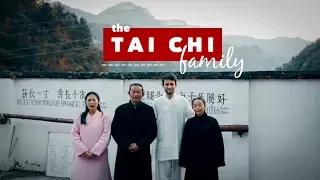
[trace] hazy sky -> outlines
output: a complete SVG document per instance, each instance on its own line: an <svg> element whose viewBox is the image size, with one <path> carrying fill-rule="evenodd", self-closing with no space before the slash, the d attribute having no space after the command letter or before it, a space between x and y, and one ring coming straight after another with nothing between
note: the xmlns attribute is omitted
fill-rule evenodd
<svg viewBox="0 0 320 180"><path fill-rule="evenodd" d="M320 5L320 0L199 0L195 1L187 0L130 0L135 4L147 8L158 19L179 19L184 20L189 24L199 25L205 27L222 27L224 34L241 35L245 35L260 38L272 38L281 36L292 37L300 37L309 40L314 40L320 37L320 13L319 9ZM64 0L59 1L73 8L77 8L95 14L97 14L107 8L125 0L89 0Z"/></svg>

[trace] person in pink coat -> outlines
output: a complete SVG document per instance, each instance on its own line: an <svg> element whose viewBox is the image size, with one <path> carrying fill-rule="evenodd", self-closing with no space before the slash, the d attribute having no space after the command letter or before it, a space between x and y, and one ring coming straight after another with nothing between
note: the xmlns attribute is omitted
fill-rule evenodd
<svg viewBox="0 0 320 180"><path fill-rule="evenodd" d="M102 112L99 103L100 103L100 99L98 94L94 92L89 92L85 98L86 104L86 108L84 112L76 116L72 128L72 144L75 152L71 180L112 180L111 176L110 169L108 161L108 146L110 141L111 133L111 121L108 114Z"/></svg>

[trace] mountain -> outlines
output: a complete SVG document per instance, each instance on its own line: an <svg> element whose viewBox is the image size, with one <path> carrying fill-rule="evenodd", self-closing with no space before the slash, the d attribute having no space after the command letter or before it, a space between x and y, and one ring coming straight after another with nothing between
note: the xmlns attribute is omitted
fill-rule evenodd
<svg viewBox="0 0 320 180"><path fill-rule="evenodd" d="M233 56L244 60L244 68L246 71L269 70L273 70L277 67L281 66L283 63L287 63L291 58L293 56L300 52L310 42L300 38L294 38L280 37L272 39L258 39L247 36L237 36L229 35L223 37L223 44L224 54L226 55L227 51L230 46L234 46L234 52ZM161 20L155 19L151 12L147 9L130 2L121 2L114 6L107 8L97 15L90 14L80 10L69 7L65 8L74 13L79 17L88 17L88 23L91 30L95 46L102 49L102 29L105 27L110 27L114 24L128 25L132 27L201 27L196 25L189 25L186 21L178 19ZM166 63L166 66L160 67L148 68L148 71L163 71L163 68L170 68L175 71L180 68L178 63ZM133 67L137 70L145 71L146 67ZM120 71L125 70L124 66L116 69L116 71ZM132 70L132 67L127 67L128 71Z"/></svg>
<svg viewBox="0 0 320 180"><path fill-rule="evenodd" d="M96 15L92 14L93 13L86 12L82 10L75 8L73 8L62 3L58 1L53 1L51 4L52 6L61 5L63 6L65 12L69 11L70 12L75 14L78 18L79 20L82 17L86 19L89 22L94 19Z"/></svg>
<svg viewBox="0 0 320 180"><path fill-rule="evenodd" d="M95 46L102 49L102 29L106 27L110 27L114 24L118 23L122 25L127 25L131 27L199 27L201 26L191 25L187 24L184 20L158 20L154 18L154 17L148 9L136 5L131 2L122 2L115 5L104 10L97 15L83 11L79 9L73 8L62 3L58 1L54 1L51 5L60 4L65 7L64 8L66 12L68 11L74 13L78 18L82 17L87 20L93 37Z"/></svg>
<svg viewBox="0 0 320 180"><path fill-rule="evenodd" d="M150 13L148 9L136 5L131 2L121 2L114 6L108 8L104 10L97 15L92 14L78 9L72 8L66 5L63 6L65 6L65 10L75 13L78 17L82 17L86 19L90 23L94 22L95 23L109 26L118 23L123 25L126 24L131 26L132 27L165 27L165 24L160 20L155 19L153 15ZM52 3L61 3L58 1L56 1Z"/></svg>
<svg viewBox="0 0 320 180"><path fill-rule="evenodd" d="M226 35L227 36L223 36L223 42L226 43L234 45L239 46L243 45L248 46L256 45L262 49L263 51L271 56L278 57L283 57L290 58L295 55L296 55L311 42L298 37L294 38L283 37L279 37L271 39L257 39L252 37L246 36Z"/></svg>
<svg viewBox="0 0 320 180"><path fill-rule="evenodd" d="M280 67L276 68L276 71L320 71L320 38L306 46L297 56L292 57L292 58L289 62L284 64Z"/></svg>
<svg viewBox="0 0 320 180"><path fill-rule="evenodd" d="M167 20L162 20L162 23L165 24L166 27L190 27L195 28L199 28L202 26L195 25L191 25L186 22L186 21L178 19L171 19Z"/></svg>
<svg viewBox="0 0 320 180"><path fill-rule="evenodd" d="M160 20L155 19L154 17L148 9L136 5L131 2L121 2L114 6L108 8L103 11L96 16L95 21L97 23L118 24L116 23L123 24L129 24L133 27L165 27L165 24Z"/></svg>

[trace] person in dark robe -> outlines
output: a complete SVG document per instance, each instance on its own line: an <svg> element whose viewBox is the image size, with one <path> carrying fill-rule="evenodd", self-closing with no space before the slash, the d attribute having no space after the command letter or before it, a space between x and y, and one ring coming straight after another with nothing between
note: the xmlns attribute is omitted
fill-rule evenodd
<svg viewBox="0 0 320 180"><path fill-rule="evenodd" d="M118 146L115 165L114 180L152 180L152 162L150 150L150 146L156 137L157 135L157 125L154 111L152 107L142 102L141 100L144 94L143 87L141 84L135 83L130 85L129 90L130 102L123 104L116 108L114 117L111 128L111 134Z"/></svg>
<svg viewBox="0 0 320 180"><path fill-rule="evenodd" d="M206 107L205 101L200 97L192 100L192 106L195 113L195 117L188 119L185 125L184 129L181 143L181 147L179 159L179 166L186 168L184 180L219 180L218 169L220 167L225 166L225 159L224 144L222 135L220 127L218 121L214 118L210 116L209 117L205 111Z"/></svg>

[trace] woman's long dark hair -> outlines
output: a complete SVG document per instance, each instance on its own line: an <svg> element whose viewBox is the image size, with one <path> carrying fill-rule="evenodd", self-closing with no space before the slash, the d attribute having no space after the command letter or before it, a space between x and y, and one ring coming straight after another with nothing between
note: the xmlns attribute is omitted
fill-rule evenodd
<svg viewBox="0 0 320 180"><path fill-rule="evenodd" d="M84 125L87 123L86 120L87 114L89 113L89 109L86 103L85 111L81 114L81 124L85 124ZM91 95L95 95L100 103L100 98L98 94L96 92L92 92L92 91L88 93L87 94L85 97L85 103L86 101L88 96ZM99 103L97 109L97 110L101 112L102 112L100 105Z"/></svg>

